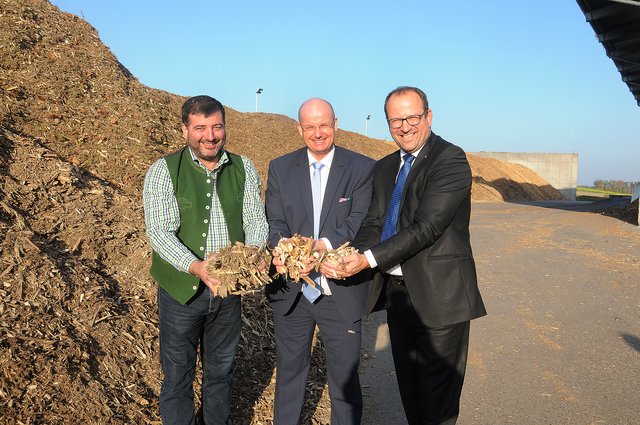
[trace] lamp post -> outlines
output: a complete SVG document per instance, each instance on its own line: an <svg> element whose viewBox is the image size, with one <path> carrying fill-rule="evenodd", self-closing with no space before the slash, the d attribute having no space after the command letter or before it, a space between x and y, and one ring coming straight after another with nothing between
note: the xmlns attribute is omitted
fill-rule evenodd
<svg viewBox="0 0 640 425"><path fill-rule="evenodd" d="M259 88L256 92L256 98L255 102L256 104L255 111L258 112L258 96L262 93L263 89L261 88Z"/></svg>
<svg viewBox="0 0 640 425"><path fill-rule="evenodd" d="M368 121L370 120L371 116L372 115L367 115L365 122L365 136L368 136Z"/></svg>

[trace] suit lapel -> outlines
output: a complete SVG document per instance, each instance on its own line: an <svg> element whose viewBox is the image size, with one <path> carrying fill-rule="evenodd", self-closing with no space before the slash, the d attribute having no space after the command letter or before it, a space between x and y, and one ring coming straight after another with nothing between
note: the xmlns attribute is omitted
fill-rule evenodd
<svg viewBox="0 0 640 425"><path fill-rule="evenodd" d="M328 216L330 210L334 202L336 192L346 170L346 164L343 160L343 156L338 147L334 147L335 151L328 177L327 183L323 199L320 220L320 230L321 230Z"/></svg>
<svg viewBox="0 0 640 425"><path fill-rule="evenodd" d="M400 167L400 154L398 150L386 161L381 165L381 174L388 177L383 179L380 190L382 198L385 200L385 217L387 212L395 184L397 175ZM433 148L436 137L432 132L423 148L415 159L404 186L400 204L400 214L404 206L405 199L408 189L413 183L420 172L420 168L428 166L427 158ZM383 216L382 221L386 218Z"/></svg>
<svg viewBox="0 0 640 425"><path fill-rule="evenodd" d="M432 132L424 146L421 150L419 154L415 159L412 165L411 169L404 186L402 198L401 203L401 207L404 203L404 199L407 192L407 188L411 185L416 178L419 173L421 168L426 167L428 163L427 158L433 148L435 141L436 136Z"/></svg>
<svg viewBox="0 0 640 425"><path fill-rule="evenodd" d="M311 217L311 227L313 230L313 203L311 182L308 159L307 153L307 149L304 148L299 151L300 152L296 159L294 175L295 180L291 183L299 192L306 215L306 217Z"/></svg>
<svg viewBox="0 0 640 425"><path fill-rule="evenodd" d="M400 155L398 150L388 160L381 164L381 174L386 177L382 179L382 184L380 190L381 195L384 200L385 198L385 204L388 206L392 195L400 165Z"/></svg>

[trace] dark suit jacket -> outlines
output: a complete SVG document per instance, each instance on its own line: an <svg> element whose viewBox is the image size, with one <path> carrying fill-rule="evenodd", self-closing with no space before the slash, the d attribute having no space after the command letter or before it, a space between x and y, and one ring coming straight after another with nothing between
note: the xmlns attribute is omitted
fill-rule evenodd
<svg viewBox="0 0 640 425"><path fill-rule="evenodd" d="M354 245L362 251L370 248L378 266L375 271L369 309L373 310L383 287L383 272L397 264L401 264L404 280L411 300L422 322L429 327L439 327L470 320L487 314L477 286L476 273L469 236L471 173L465 153L458 147L432 133L414 162L406 181L399 215L396 235L380 244L381 231L400 164L400 154L396 152L378 161L374 170L373 195L368 213L354 241Z"/></svg>
<svg viewBox="0 0 640 425"><path fill-rule="evenodd" d="M319 237L328 239L334 248L352 240L366 214L371 197L372 169L375 161L365 156L336 146L334 155L327 182L321 211ZM266 195L266 212L269 224L269 245L273 249L282 237L290 237L297 233L303 236L313 237L313 204L307 148L306 147L270 161ZM328 283L338 308L345 319L355 322L366 314L367 299L370 293L370 283L359 278L334 281L329 279ZM281 278L266 286L267 298L277 314L286 314L300 294L300 282L286 282Z"/></svg>

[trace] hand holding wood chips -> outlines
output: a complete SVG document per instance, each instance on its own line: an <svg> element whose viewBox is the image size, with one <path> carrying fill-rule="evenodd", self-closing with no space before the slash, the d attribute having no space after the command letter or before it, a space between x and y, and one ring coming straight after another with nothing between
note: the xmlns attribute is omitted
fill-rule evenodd
<svg viewBox="0 0 640 425"><path fill-rule="evenodd" d="M284 269L283 276L296 282L302 279L310 285L315 286L315 282L307 276L310 270L319 271L323 262L328 262L340 266L343 257L357 251L353 248L348 246L348 242L336 249L323 251L314 250L314 239L295 234L290 238L285 238L281 239L277 247L273 250L274 264L280 269ZM340 278L337 276L329 276L333 278Z"/></svg>
<svg viewBox="0 0 640 425"><path fill-rule="evenodd" d="M214 295L225 297L230 294L239 294L251 292L259 289L271 281L268 271L268 265L271 261L271 256L269 252L263 249L251 246L247 246L237 241L235 245L223 248L215 255L215 261L210 261L207 265L207 271L209 275L220 280L221 284L213 289Z"/></svg>
<svg viewBox="0 0 640 425"><path fill-rule="evenodd" d="M318 270L324 265L329 264L333 269L344 270L345 266L344 258L354 253L358 253L358 250L351 246L349 246L349 241L335 249L325 251L319 258L315 269ZM344 277L340 277L334 271L333 274L327 276L333 279L344 279Z"/></svg>
<svg viewBox="0 0 640 425"><path fill-rule="evenodd" d="M290 279L296 282L302 279L310 285L315 286L315 282L308 277L308 272L314 268L316 259L320 255L313 248L313 239L303 237L295 233L291 238L282 238L273 250L274 263L280 270L285 269L281 273L286 279Z"/></svg>

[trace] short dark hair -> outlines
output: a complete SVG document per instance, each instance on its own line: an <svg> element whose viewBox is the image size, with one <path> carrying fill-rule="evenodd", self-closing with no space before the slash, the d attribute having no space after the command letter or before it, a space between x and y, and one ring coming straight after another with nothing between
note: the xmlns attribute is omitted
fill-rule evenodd
<svg viewBox="0 0 640 425"><path fill-rule="evenodd" d="M400 94L408 92L414 92L419 95L422 101L424 107L424 111L429 111L428 101L426 93L420 89L416 87L408 86L400 86L393 90L386 96L384 104L384 109L386 118L388 119L387 109L387 105L389 100L393 95Z"/></svg>
<svg viewBox="0 0 640 425"><path fill-rule="evenodd" d="M225 123L225 110L223 105L218 100L206 95L198 95L190 98L186 100L182 107L182 124L189 126L189 115L196 114L194 115L201 114L208 117L218 112L220 112L222 116L223 124Z"/></svg>

